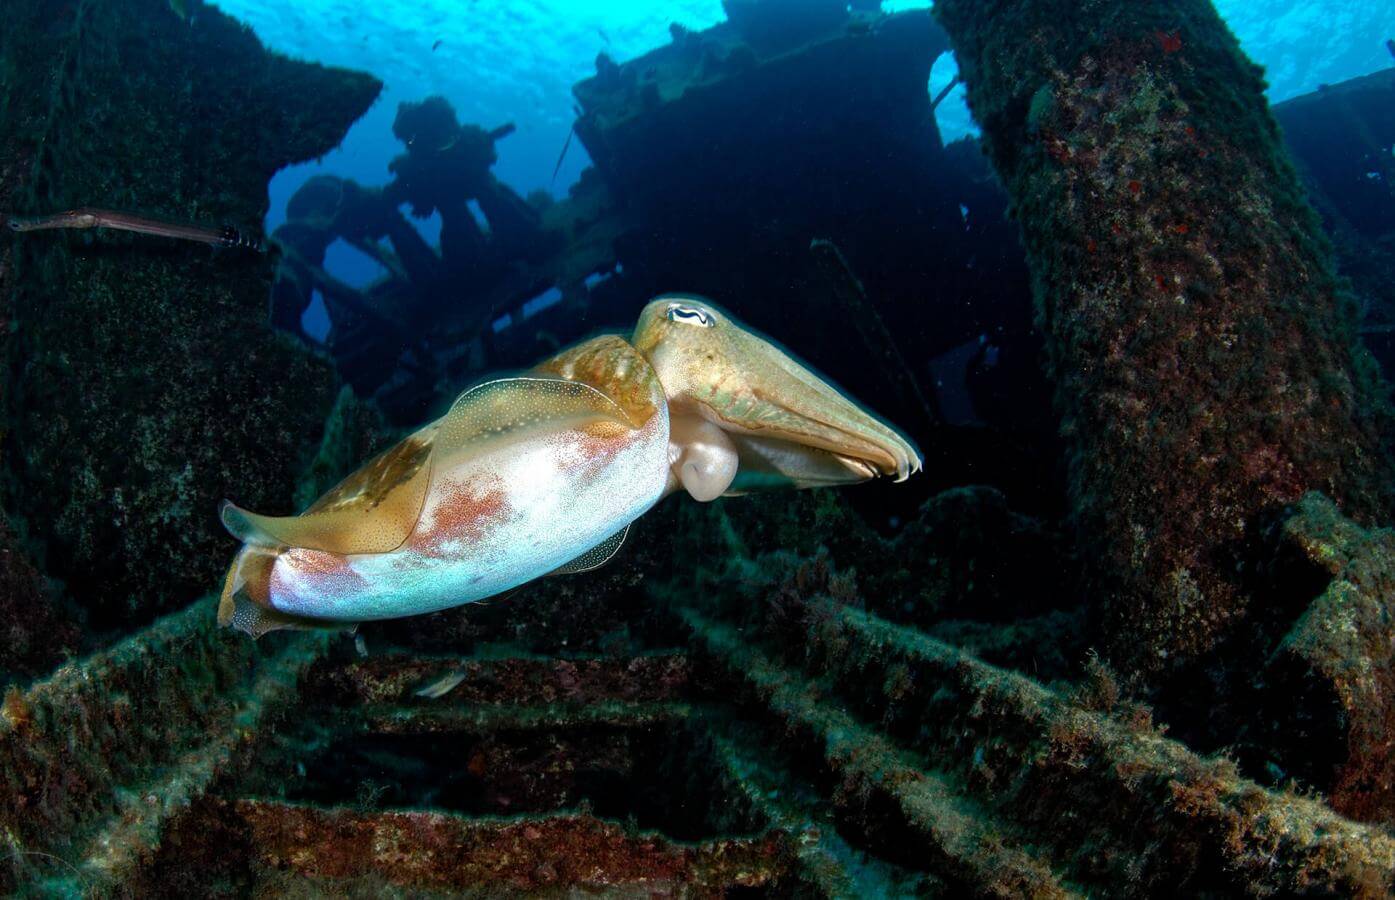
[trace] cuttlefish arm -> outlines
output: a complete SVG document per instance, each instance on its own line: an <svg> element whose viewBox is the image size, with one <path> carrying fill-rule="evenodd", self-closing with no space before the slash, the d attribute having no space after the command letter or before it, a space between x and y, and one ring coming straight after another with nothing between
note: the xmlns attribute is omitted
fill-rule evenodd
<svg viewBox="0 0 1395 900"><path fill-rule="evenodd" d="M902 481L921 468L921 456L908 440L785 352L743 326L708 301L689 295L666 295L653 300L643 311L631 342L653 365L665 390L671 418L671 489L684 488L697 500L773 487L813 487L852 483L884 475Z"/></svg>
<svg viewBox="0 0 1395 900"><path fill-rule="evenodd" d="M328 627L429 612L490 597L553 571L584 571L609 558L629 524L663 495L667 478L669 425L661 388L648 362L615 337L576 347L534 373L485 383L461 395L449 413L360 469L299 516L265 518L225 505L223 519L245 543L225 581L219 620L255 635L280 628Z"/></svg>

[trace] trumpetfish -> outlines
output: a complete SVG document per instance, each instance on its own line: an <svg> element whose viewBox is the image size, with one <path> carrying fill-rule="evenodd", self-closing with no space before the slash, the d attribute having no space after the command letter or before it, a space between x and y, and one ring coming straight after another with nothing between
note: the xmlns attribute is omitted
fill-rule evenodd
<svg viewBox="0 0 1395 900"><path fill-rule="evenodd" d="M265 246L260 239L242 232L230 225L217 228L183 224L111 210L92 207L83 207L53 214L33 217L17 217L0 214L0 219L10 230L21 233L62 229L82 230L100 228L119 230L204 243L217 248L232 248L265 252Z"/></svg>
<svg viewBox="0 0 1395 900"><path fill-rule="evenodd" d="M444 416L422 427L362 466L297 516L260 516L225 501L219 513L226 528L244 543L224 579L218 621L257 636L276 629L333 627L431 612L491 597L547 574L589 571L616 553L631 523L671 492L684 491L700 502L762 489L840 485L888 475L901 482L922 467L921 455L909 441L798 362L702 298L674 294L657 297L644 308L632 337L603 335L571 347L525 374L489 380L462 393Z"/></svg>

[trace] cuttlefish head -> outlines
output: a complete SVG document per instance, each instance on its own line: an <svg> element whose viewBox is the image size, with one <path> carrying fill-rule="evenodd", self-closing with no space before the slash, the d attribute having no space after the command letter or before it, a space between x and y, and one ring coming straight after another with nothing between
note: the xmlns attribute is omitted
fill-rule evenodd
<svg viewBox="0 0 1395 900"><path fill-rule="evenodd" d="M632 342L655 369L670 407L672 490L680 485L698 500L770 487L808 487L851 483L888 475L900 481L922 468L920 454L908 440L770 342L753 333L706 300L688 295L664 295L650 302L641 314Z"/></svg>

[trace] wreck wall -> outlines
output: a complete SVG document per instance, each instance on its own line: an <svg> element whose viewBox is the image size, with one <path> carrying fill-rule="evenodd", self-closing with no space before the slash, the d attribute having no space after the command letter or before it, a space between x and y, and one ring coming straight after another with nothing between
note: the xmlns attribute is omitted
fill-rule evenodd
<svg viewBox="0 0 1395 900"><path fill-rule="evenodd" d="M1207 0L1170 0L1164 3L941 0L935 10L950 35L987 148L1014 201L1029 258L1070 465L1072 501L1105 648L1116 668L1156 683L1170 667L1194 662L1255 620L1243 584L1244 551L1264 514L1316 489L1338 498L1347 513L1367 517L1385 508L1386 486L1377 385L1369 358L1354 342L1354 312L1339 288L1317 218L1307 204L1262 95L1263 81Z"/></svg>
<svg viewBox="0 0 1395 900"><path fill-rule="evenodd" d="M266 511L290 512L294 476L313 450L337 387L331 366L268 327L267 300L274 260L268 256L122 234L48 232L7 239L0 248L0 284L7 332L4 436L5 508L48 574L64 581L99 629L126 627L183 604L215 583L233 548L217 523L216 505L224 495ZM13 215L92 205L198 222L256 228L266 213L268 179L281 167L326 153L376 97L381 85L368 75L291 61L266 52L251 32L211 7L155 0L21 1L7 5L0 55L0 140L6 153L0 172L0 202Z"/></svg>

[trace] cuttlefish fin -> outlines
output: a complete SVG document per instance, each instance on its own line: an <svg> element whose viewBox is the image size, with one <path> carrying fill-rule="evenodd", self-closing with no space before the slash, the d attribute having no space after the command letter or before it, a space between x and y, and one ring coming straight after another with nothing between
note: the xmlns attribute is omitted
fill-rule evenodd
<svg viewBox="0 0 1395 900"><path fill-rule="evenodd" d="M443 472L449 469L448 460L479 452L484 445L497 440L513 441L530 431L547 432L594 427L599 423L609 423L601 431L635 429L617 402L590 385L545 375L512 377L485 382L461 394L447 414L436 423L434 465Z"/></svg>
<svg viewBox="0 0 1395 900"><path fill-rule="evenodd" d="M402 544L416 526L429 488L435 426L426 427L378 455L330 490L300 515L279 517L256 514L225 501L219 514L227 531L248 545L270 548L299 547L346 555L390 552Z"/></svg>
<svg viewBox="0 0 1395 900"><path fill-rule="evenodd" d="M237 598L242 597L245 602L249 594L265 594L276 555L275 551L254 545L245 548L238 553L225 577L218 608L217 621L220 626L232 625L237 613Z"/></svg>
<svg viewBox="0 0 1395 900"><path fill-rule="evenodd" d="M568 563L552 571L550 575L576 574L595 570L609 562L616 554L624 542L629 529L628 525Z"/></svg>
<svg viewBox="0 0 1395 900"><path fill-rule="evenodd" d="M269 632L280 630L325 630L334 631L345 630L351 633L357 628L359 623L314 619L285 613L259 605L241 595L235 595L232 601L234 608L227 624L246 633L255 639Z"/></svg>
<svg viewBox="0 0 1395 900"><path fill-rule="evenodd" d="M278 551L252 544L240 553L226 576L220 600L217 619L220 626L230 626L257 638L269 632L284 629L307 630L355 630L358 623L312 619L281 612L268 607L268 600L270 576Z"/></svg>
<svg viewBox="0 0 1395 900"><path fill-rule="evenodd" d="M246 544L265 547L273 547L284 546L284 542L275 537L262 523L278 521L274 518L258 515L240 507L228 500L224 500L219 509L220 519L225 529L234 537ZM291 519L297 517L285 517Z"/></svg>

